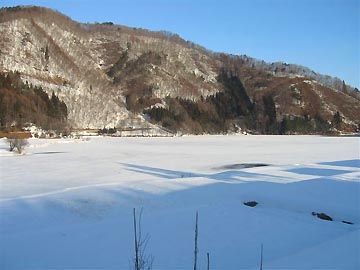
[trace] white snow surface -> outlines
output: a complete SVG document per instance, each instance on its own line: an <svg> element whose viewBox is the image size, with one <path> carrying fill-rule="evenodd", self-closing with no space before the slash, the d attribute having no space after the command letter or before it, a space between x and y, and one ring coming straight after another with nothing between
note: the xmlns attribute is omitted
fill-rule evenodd
<svg viewBox="0 0 360 270"><path fill-rule="evenodd" d="M206 269L206 253L210 252L210 269L259 269L261 243L264 247L263 269L360 269L360 180L359 137L280 136L191 136L167 138L92 138L88 140L48 140L32 139L24 155L8 154L5 139L0 141L0 269L32 270L89 269L130 269L133 256L133 229L132 209L142 210L142 233L151 237L144 253L154 256L153 269L192 269L194 258L194 240L195 212L199 212L198 269ZM332 217L334 221L324 221L313 216L311 212L324 213ZM247 207L242 203L251 200L259 202L255 208ZM270 165L243 169L242 164L256 164ZM346 224L341 221L348 221L355 224Z"/></svg>

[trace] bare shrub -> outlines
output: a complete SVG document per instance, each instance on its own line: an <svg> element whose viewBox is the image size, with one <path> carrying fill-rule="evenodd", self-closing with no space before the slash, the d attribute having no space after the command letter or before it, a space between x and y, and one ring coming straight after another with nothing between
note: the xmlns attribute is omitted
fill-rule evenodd
<svg viewBox="0 0 360 270"><path fill-rule="evenodd" d="M20 154L22 153L25 147L29 144L27 140L28 139L16 138L9 138L11 139L7 139L7 141L9 144L9 148L10 152L14 151L15 150Z"/></svg>

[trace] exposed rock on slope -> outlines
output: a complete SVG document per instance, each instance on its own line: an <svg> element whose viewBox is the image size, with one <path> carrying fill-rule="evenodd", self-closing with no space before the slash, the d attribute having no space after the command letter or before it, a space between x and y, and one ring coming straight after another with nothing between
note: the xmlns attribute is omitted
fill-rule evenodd
<svg viewBox="0 0 360 270"><path fill-rule="evenodd" d="M267 133L280 133L282 120L306 119L307 125L314 126L325 123L330 127L336 112L340 112L342 124L338 129L353 130L358 123L360 112L359 101L348 94L329 87L335 85L319 83L306 73L295 77L296 71L282 70L281 77L272 69L273 65L260 65L243 56L232 56L210 52L195 44L185 41L176 35L165 32L154 32L106 23L102 24L80 24L67 17L48 9L37 7L18 7L0 10L0 72L19 71L24 82L40 86L49 94L53 92L67 104L70 124L74 127L94 128L126 126L143 126L150 120L173 129L194 133L210 132L214 133L245 128ZM301 131L285 129L285 132L324 132L315 128ZM143 116L146 111L151 119Z"/></svg>

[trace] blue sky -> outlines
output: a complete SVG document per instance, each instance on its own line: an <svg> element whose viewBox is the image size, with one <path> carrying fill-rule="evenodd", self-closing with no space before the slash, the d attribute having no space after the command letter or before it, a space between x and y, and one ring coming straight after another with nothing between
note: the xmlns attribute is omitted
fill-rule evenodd
<svg viewBox="0 0 360 270"><path fill-rule="evenodd" d="M29 5L37 5L49 7L57 10L80 22L98 22L111 21L115 23L154 30L166 30L178 34L186 40L190 40L214 51L235 54L244 54L270 62L275 61L281 61L303 65L322 73L339 77L349 84L360 88L360 32L360 0L40 0L36 1L16 0L0 0L0 6Z"/></svg>

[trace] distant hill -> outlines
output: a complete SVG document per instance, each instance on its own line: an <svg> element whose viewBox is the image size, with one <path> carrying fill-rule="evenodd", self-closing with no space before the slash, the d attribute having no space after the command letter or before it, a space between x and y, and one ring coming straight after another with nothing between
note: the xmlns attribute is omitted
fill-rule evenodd
<svg viewBox="0 0 360 270"><path fill-rule="evenodd" d="M72 127L85 128L122 127L142 127L155 124L175 131L196 134L237 132L241 130L248 130L255 133L274 134L297 133L306 134L356 130L360 122L360 103L358 90L346 84L340 79L318 74L304 67L282 63L268 63L245 56L238 56L212 52L169 32L157 32L117 25L110 22L94 24L84 24L78 23L61 14L42 7L15 7L0 9L0 71L4 74L11 72L18 72L24 84L40 87L51 97L53 94L66 104L68 115L68 125ZM0 123L5 126L15 119Z"/></svg>

